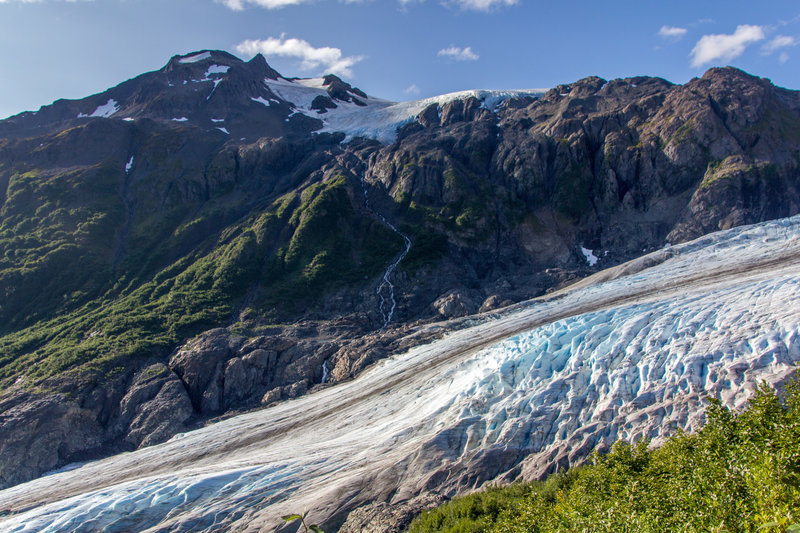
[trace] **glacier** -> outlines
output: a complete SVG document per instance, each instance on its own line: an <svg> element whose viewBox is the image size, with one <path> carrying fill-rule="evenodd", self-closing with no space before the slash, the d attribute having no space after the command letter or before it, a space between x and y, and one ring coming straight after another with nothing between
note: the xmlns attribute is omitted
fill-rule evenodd
<svg viewBox="0 0 800 533"><path fill-rule="evenodd" d="M617 439L663 439L679 428L694 430L702 425L708 397L719 398L726 406L741 408L761 381L776 385L791 375L800 359L800 216L714 233L688 243L666 247L634 261L598 273L563 290L503 310L473 317L465 328L445 333L440 339L380 361L351 381L330 386L269 408L247 413L177 436L163 444L79 465L0 491L0 507L14 514L0 518L2 531L220 531L279 527L281 515L309 509L311 521L322 523L370 501L403 502L428 491L451 495L475 488L489 481L539 477L554 468L578 463L596 446L607 446Z"/></svg>
<svg viewBox="0 0 800 533"><path fill-rule="evenodd" d="M266 79L263 84L275 95L292 105L296 112L322 121L323 127L314 133L346 133L345 141L358 137L370 138L388 145L396 140L398 128L413 121L428 107L432 105L442 106L454 101L474 98L480 102L482 107L493 111L506 100L524 97L540 98L546 91L545 89L517 90L471 90L449 93L433 97L405 102L396 102L369 96L365 98L356 96L364 105L336 100L336 108L327 109L323 114L311 108L314 99L319 96L329 97L322 78L280 79Z"/></svg>

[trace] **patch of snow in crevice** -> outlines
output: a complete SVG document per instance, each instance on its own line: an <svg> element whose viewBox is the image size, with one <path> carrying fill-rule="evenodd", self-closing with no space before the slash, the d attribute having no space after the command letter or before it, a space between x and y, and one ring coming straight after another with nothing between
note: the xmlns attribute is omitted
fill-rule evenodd
<svg viewBox="0 0 800 533"><path fill-rule="evenodd" d="M188 121L188 118L184 117L179 117L181 118L173 118L170 120L177 122L184 122Z"/></svg>
<svg viewBox="0 0 800 533"><path fill-rule="evenodd" d="M255 102L263 104L265 106L269 107L270 105L270 100L267 100L262 97L251 97L251 100Z"/></svg>
<svg viewBox="0 0 800 533"><path fill-rule="evenodd" d="M224 133L229 135L230 134L228 130L226 128L222 127L218 127L215 129L217 129Z"/></svg>
<svg viewBox="0 0 800 533"><path fill-rule="evenodd" d="M585 258L588 264L592 267L596 265L599 259L598 257L594 255L593 250L585 248L581 245L581 251Z"/></svg>
<svg viewBox="0 0 800 533"><path fill-rule="evenodd" d="M179 63L186 64L198 62L207 59L211 57L211 52L204 52L184 57L179 59Z"/></svg>
<svg viewBox="0 0 800 533"><path fill-rule="evenodd" d="M220 119L210 118L211 122L218 123L222 123L226 120L224 119Z"/></svg>
<svg viewBox="0 0 800 533"><path fill-rule="evenodd" d="M132 167L134 159L134 156L132 155L127 163L125 167L125 170L126 174L129 173Z"/></svg>

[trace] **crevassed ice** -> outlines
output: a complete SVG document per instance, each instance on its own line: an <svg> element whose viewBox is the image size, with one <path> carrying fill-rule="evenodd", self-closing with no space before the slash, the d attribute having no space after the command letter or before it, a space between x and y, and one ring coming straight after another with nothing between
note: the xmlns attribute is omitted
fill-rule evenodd
<svg viewBox="0 0 800 533"><path fill-rule="evenodd" d="M400 501L435 486L446 492L472 487L522 463L522 471L535 475L555 461L574 461L596 446L619 438L662 437L678 427L695 428L702 422L705 396L719 397L727 406L741 407L759 381L780 382L800 361L800 307L795 304L800 287L800 216L718 233L670 249L665 261L635 274L534 301L506 315L480 319L476 325L378 363L356 379L264 410L234 417L157 446L87 464L0 492L0 509L32 508L25 513L0 519L3 531L119 531L157 529L176 531L224 531L247 525L273 530L280 522L280 515L312 508L312 519L321 523L342 506L372 501L389 489Z"/></svg>

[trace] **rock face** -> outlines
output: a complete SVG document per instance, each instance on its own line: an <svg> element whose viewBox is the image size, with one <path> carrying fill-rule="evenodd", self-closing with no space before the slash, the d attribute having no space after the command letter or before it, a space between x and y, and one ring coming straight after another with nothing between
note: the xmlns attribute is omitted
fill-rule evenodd
<svg viewBox="0 0 800 533"><path fill-rule="evenodd" d="M63 101L0 122L0 401L5 406L0 428L7 462L0 471L0 483L12 484L77 459L157 443L213 417L294 397L321 384L349 379L371 363L410 343L437 335L426 323L495 309L537 295L601 269L712 231L800 212L800 95L735 69L714 69L682 86L644 77L606 81L592 76L538 95L475 91L419 103L395 104L375 99L332 75L318 80L285 79L258 56L246 63L224 52L204 51L172 58L165 67L83 100ZM393 309L392 322L382 330L388 308ZM407 237L413 245L398 264Z"/></svg>

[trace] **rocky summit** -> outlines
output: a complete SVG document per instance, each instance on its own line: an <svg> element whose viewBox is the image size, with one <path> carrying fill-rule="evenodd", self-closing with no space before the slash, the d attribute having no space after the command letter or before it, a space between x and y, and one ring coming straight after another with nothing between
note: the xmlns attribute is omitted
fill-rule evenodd
<svg viewBox="0 0 800 533"><path fill-rule="evenodd" d="M545 91L466 91L402 104L374 97L331 75L316 79L284 78L259 55L246 62L221 51L203 51L171 58L166 66L84 99L64 100L0 121L0 488L12 487L69 464L152 446L232 414L272 405L352 379L375 362L468 327L513 304L554 292L580 279L644 256L634 271L666 261L664 249L719 231L800 213L800 94L733 68L715 68L683 85L648 77L609 80L591 77ZM529 460L499 456L493 475L547 471L547 460L578 461L592 448L587 443L580 456L555 446ZM429 482L462 490L469 482Z"/></svg>

